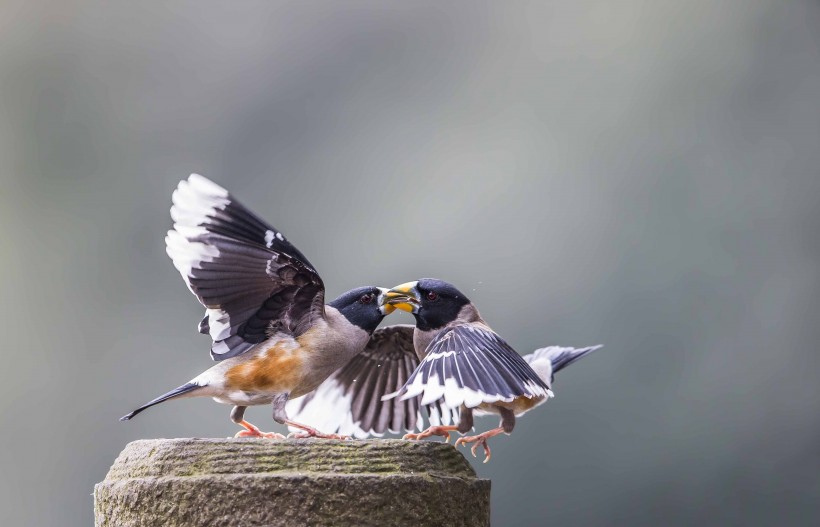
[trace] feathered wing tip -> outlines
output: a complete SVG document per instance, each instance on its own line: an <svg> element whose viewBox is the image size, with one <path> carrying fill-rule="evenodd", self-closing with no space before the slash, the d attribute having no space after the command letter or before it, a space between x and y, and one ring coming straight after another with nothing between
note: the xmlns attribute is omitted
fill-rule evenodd
<svg viewBox="0 0 820 527"><path fill-rule="evenodd" d="M460 407L451 408L445 405L443 401L437 401L424 407L427 413L429 426L445 426L458 424L460 421ZM422 421L420 417L419 419L418 424L421 425ZM420 425L418 429L423 429Z"/></svg>
<svg viewBox="0 0 820 527"><path fill-rule="evenodd" d="M195 227L201 223L203 218L213 214L217 210L223 209L231 200L227 190L208 179L198 174L191 174L187 180L181 180L172 196L172 204L171 215L174 222L178 225Z"/></svg>
<svg viewBox="0 0 820 527"><path fill-rule="evenodd" d="M176 397L189 393L203 387L198 384L192 383L186 383L186 384L178 387L154 399L124 416L120 418L120 421L127 421L146 409L155 405Z"/></svg>
<svg viewBox="0 0 820 527"><path fill-rule="evenodd" d="M190 178L181 181L172 196L171 216L174 222L174 229L188 239L207 233L218 234L235 241L245 242L264 247L274 252L283 254L295 259L312 272L316 272L306 257L286 239L283 233L266 222L241 203L224 188L198 174L191 174Z"/></svg>

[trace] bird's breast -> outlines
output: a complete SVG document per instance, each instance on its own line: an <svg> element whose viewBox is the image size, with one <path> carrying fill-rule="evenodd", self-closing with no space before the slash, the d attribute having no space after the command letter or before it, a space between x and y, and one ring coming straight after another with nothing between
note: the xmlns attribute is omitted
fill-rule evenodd
<svg viewBox="0 0 820 527"><path fill-rule="evenodd" d="M305 369L305 374L301 381L291 394L291 398L295 398L305 394L315 389L331 375L350 361L355 355L363 350L369 338L368 334L361 330L347 331L347 327L340 331L336 328L331 326L322 331L308 332L300 336L298 340L303 349L309 349L310 353L305 355L306 362Z"/></svg>

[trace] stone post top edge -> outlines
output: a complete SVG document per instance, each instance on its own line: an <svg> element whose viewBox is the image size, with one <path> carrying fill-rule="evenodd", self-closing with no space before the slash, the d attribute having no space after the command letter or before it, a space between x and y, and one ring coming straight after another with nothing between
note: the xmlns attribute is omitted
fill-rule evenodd
<svg viewBox="0 0 820 527"><path fill-rule="evenodd" d="M306 438L270 439L255 437L242 437L238 438L234 437L158 437L154 438L141 438L133 441L186 441L190 440L203 441L226 442L257 442L280 443L308 442L321 443L370 443L377 442L401 444L447 444L442 441L413 441L397 438L381 438L377 437L362 439L340 439Z"/></svg>
<svg viewBox="0 0 820 527"><path fill-rule="evenodd" d="M412 447L419 448L433 448L452 447L452 443L447 443L440 441L410 441L394 438L375 438L342 440L313 438L273 440L264 438L202 437L178 437L176 438L141 438L130 441L125 445L162 444L189 444L240 445L244 444L259 445L270 445L274 447L305 446L338 446L353 447L369 445L404 448Z"/></svg>
<svg viewBox="0 0 820 527"><path fill-rule="evenodd" d="M189 476L205 474L266 474L300 472L336 474L421 474L475 478L475 470L461 452L449 444L441 442L414 442L396 439L346 440L303 439L277 440L248 438L175 438L171 439L142 439L128 443L111 466L107 478L112 480L138 477Z"/></svg>

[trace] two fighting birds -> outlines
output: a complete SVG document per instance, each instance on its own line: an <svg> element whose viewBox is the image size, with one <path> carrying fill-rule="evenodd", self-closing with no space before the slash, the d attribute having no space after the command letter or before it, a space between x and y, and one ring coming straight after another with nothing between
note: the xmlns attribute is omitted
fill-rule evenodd
<svg viewBox="0 0 820 527"><path fill-rule="evenodd" d="M185 384L149 402L120 419L128 420L147 408L171 399L207 397L232 406L231 419L243 428L236 437L285 438L280 434L266 433L243 418L247 406L272 405L274 420L294 431L288 436L340 439L406 431L405 439L415 439L460 432L456 445L472 443L472 454L482 445L487 462L492 454L486 440L501 433L512 433L516 418L551 398L554 374L600 346L579 349L548 346L522 357L488 326L470 300L450 283L434 279L422 279L389 289L373 286L354 288L326 304L323 280L304 255L279 232L242 205L224 189L202 176L192 175L173 192L171 215L175 225L166 238L167 252L190 290L207 310L198 330L212 338L211 356L218 363ZM474 415L497 414L502 419L498 428L469 437ZM377 329L383 318L397 309L412 313L417 325L394 325ZM421 429L425 412L430 426L420 433L413 432Z"/></svg>

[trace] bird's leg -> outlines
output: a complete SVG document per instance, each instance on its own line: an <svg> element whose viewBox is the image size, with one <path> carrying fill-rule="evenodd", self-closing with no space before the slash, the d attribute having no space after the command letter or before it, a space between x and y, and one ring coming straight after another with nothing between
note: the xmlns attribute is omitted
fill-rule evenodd
<svg viewBox="0 0 820 527"><path fill-rule="evenodd" d="M293 433L288 434L287 438L307 438L312 437L326 439L350 439L350 436L345 436L337 434L325 434L310 426L292 421L288 417L286 411L285 406L289 398L289 393L276 395L273 400L273 419L277 422L293 428L297 428L305 432Z"/></svg>
<svg viewBox="0 0 820 527"><path fill-rule="evenodd" d="M283 439L286 437L281 434L270 432L262 432L254 425L244 420L244 413L247 407L243 406L235 406L231 412L231 420L237 424L245 428L245 430L239 431L234 437L238 438L243 437L259 437L271 439Z"/></svg>
<svg viewBox="0 0 820 527"><path fill-rule="evenodd" d="M459 423L458 427L458 431L462 436L473 429L474 424L473 413L473 409L462 405L460 411Z"/></svg>
<svg viewBox="0 0 820 527"><path fill-rule="evenodd" d="M448 443L450 439L450 432L455 431L463 434L473 428L473 418L472 409L462 406L460 414L459 425L437 426L431 426L419 433L409 433L404 435L402 439L411 440L420 440L435 435L441 436L445 438L445 443Z"/></svg>
<svg viewBox="0 0 820 527"><path fill-rule="evenodd" d="M490 430L483 433L472 436L465 436L460 438L456 441L455 446L470 443L475 443L471 448L472 455L476 458L476 450L479 446L483 447L485 454L485 458L483 462L486 463L491 459L491 451L487 443L488 439L502 433L510 434L513 430L515 425L515 416L513 412L507 408L497 407L501 414L502 420L499 427Z"/></svg>

